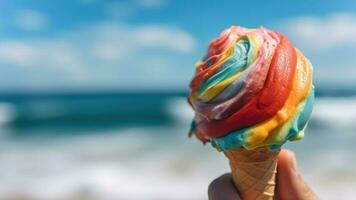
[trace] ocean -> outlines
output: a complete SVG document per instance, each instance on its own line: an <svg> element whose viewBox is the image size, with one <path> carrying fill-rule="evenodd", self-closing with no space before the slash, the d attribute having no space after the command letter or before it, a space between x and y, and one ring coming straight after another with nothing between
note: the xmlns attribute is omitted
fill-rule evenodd
<svg viewBox="0 0 356 200"><path fill-rule="evenodd" d="M207 188L209 183L218 176L229 171L228 163L223 154L216 151L209 145L203 145L195 139L188 139L187 134L193 113L185 101L186 92L101 92L57 93L34 93L4 94L0 95L0 200L111 200L115 199L144 200L207 199ZM322 199L356 199L356 193L356 156L356 136L356 92L330 92L318 91L313 113L304 140L297 142L289 142L285 147L296 151L300 173Z"/></svg>

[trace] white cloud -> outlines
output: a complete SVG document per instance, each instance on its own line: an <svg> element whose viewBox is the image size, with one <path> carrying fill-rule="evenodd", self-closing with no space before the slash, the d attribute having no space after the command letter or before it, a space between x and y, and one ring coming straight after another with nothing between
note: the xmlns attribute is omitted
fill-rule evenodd
<svg viewBox="0 0 356 200"><path fill-rule="evenodd" d="M30 31L36 31L40 30L44 28L48 25L48 20L47 16L40 12L35 10L25 9L27 10L22 10L18 11L15 17L15 23L17 26L19 28L23 30Z"/></svg>
<svg viewBox="0 0 356 200"><path fill-rule="evenodd" d="M94 29L89 31L96 36L94 43L94 52L97 57L111 61L123 60L140 51L147 49L163 49L177 52L178 53L189 53L195 48L195 40L190 34L180 29L166 26L148 25L137 27L130 27L114 24L101 24Z"/></svg>
<svg viewBox="0 0 356 200"><path fill-rule="evenodd" d="M67 42L55 41L44 39L43 40L11 41L0 41L0 64L5 65L11 65L14 67L27 68L35 72L39 72L39 70L51 71L55 71L57 73L61 73L67 76L70 76L76 79L82 79L82 75L86 72L82 68L83 64L80 54L75 47Z"/></svg>
<svg viewBox="0 0 356 200"><path fill-rule="evenodd" d="M320 51L322 52L327 51L333 48L338 48L348 46L356 46L356 15L352 13L337 13L331 15L322 17L318 16L305 16L292 19L284 22L281 28L286 34L296 40L296 42L305 48L314 51Z"/></svg>
<svg viewBox="0 0 356 200"><path fill-rule="evenodd" d="M0 60L4 62L12 63L16 65L26 65L31 59L35 57L36 52L35 51L32 47L21 42L12 41L14 42L5 41L7 42L1 42L0 45Z"/></svg>
<svg viewBox="0 0 356 200"><path fill-rule="evenodd" d="M163 48L167 48L182 52L190 52L194 47L194 39L187 33L181 30L177 29L163 29L157 26L147 26L136 29L134 37L138 39L137 40L138 44L144 47L151 47L158 46Z"/></svg>
<svg viewBox="0 0 356 200"><path fill-rule="evenodd" d="M138 44L144 47L156 47L169 48L173 49L177 51L186 52L190 52L194 47L194 41L193 37L189 34L181 30L177 29L169 28L163 29L158 26L146 26L139 28L135 31L134 36L137 40Z"/></svg>
<svg viewBox="0 0 356 200"><path fill-rule="evenodd" d="M26 72L36 74L36 77L46 77L46 81L52 81L50 77L54 77L53 81L59 81L58 85L63 84L67 84L76 87L75 84L81 84L85 86L93 85L108 84L112 86L116 84L121 87L151 85L152 87L158 85L182 83L182 78L174 76L177 69L186 79L190 77L190 73L193 67L183 63L182 58L187 59L195 47L195 39L188 33L178 28L156 25L135 26L113 23L99 23L58 34L50 38L34 38L30 37L22 40L0 40L0 66L3 70L4 66L18 69ZM9 77L17 75L2 73L0 76L1 81L16 81ZM37 83L31 84L38 86L45 86L48 84L43 82L45 78L39 78ZM179 66L186 65L186 68Z"/></svg>

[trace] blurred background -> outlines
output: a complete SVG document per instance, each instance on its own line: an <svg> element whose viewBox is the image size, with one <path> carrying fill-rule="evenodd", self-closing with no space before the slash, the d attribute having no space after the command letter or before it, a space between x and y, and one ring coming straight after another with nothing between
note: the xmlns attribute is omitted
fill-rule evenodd
<svg viewBox="0 0 356 200"><path fill-rule="evenodd" d="M229 170L227 159L208 145L204 146L194 139L188 140L187 133L193 114L185 100L188 90L188 84L194 72L194 63L205 54L207 44L223 30L231 25L240 25L250 27L264 26L284 33L309 57L314 66L314 78L317 98L305 140L285 145L295 151L299 162L299 170L321 199L356 199L356 190L355 154L356 86L356 1L330 1L326 3L310 0L292 1L234 1L112 0L66 0L56 1L34 0L0 1L0 200L86 200L141 199L207 199L207 186L211 180Z"/></svg>

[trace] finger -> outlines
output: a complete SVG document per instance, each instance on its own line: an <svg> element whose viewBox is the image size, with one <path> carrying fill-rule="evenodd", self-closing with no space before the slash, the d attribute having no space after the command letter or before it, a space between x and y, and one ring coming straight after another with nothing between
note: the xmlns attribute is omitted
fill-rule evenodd
<svg viewBox="0 0 356 200"><path fill-rule="evenodd" d="M279 199L286 200L315 200L319 199L313 192L309 186L307 185L299 174L297 169L297 165L295 156L293 152L289 150L283 149L280 153L278 157L278 161L277 180L276 194L278 194Z"/></svg>
<svg viewBox="0 0 356 200"><path fill-rule="evenodd" d="M211 182L208 188L208 192L209 200L241 200L239 196L238 192L234 185L232 181L231 175L232 174L228 173L217 178Z"/></svg>

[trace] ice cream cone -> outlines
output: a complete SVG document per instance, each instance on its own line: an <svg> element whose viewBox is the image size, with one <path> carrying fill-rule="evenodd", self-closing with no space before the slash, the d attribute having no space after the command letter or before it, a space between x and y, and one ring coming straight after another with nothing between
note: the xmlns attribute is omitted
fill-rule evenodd
<svg viewBox="0 0 356 200"><path fill-rule="evenodd" d="M275 191L277 162L278 151L273 151L269 149L280 149L282 145L291 140L301 139L312 110L314 99L314 94L312 72L312 66L308 59L282 34L262 27L254 29L250 29L238 26L232 26L209 44L207 54L196 64L196 72L190 83L190 94L188 98L189 103L195 111L195 115L190 132L204 143L210 142L219 151L223 151L230 161L233 181L244 200L273 200Z"/></svg>
<svg viewBox="0 0 356 200"><path fill-rule="evenodd" d="M273 200L276 182L277 162L277 158L279 151L271 151L267 148L260 148L253 150L247 150L244 148L238 148L231 150L224 152L226 156L229 160L232 174L233 181L235 185L238 189L241 197L245 200Z"/></svg>

